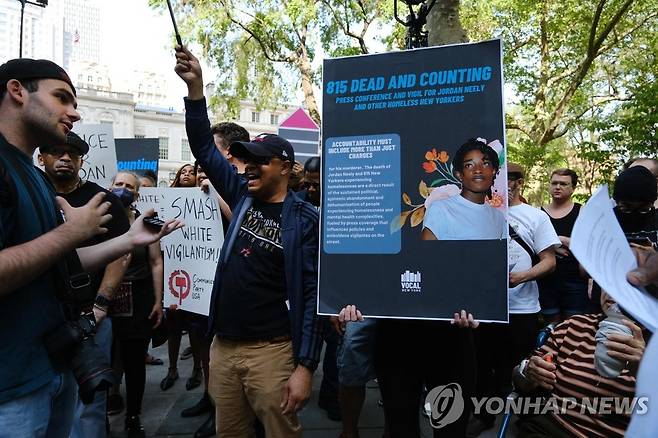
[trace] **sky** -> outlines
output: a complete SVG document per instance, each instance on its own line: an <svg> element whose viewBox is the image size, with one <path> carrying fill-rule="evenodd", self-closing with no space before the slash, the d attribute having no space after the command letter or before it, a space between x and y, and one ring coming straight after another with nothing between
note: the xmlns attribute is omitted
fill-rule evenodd
<svg viewBox="0 0 658 438"><path fill-rule="evenodd" d="M153 71L163 74L168 82L170 99L169 104L180 110L183 105L182 97L186 95L186 86L173 71L175 62L173 46L173 27L167 10L163 13L149 8L147 0L113 0L100 2L101 10L101 48L104 58L102 62L109 65L112 79L123 78L135 69Z"/></svg>

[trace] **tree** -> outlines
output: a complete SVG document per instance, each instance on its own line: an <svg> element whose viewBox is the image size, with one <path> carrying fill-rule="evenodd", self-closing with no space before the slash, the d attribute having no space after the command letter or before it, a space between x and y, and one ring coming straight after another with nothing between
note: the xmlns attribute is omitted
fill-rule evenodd
<svg viewBox="0 0 658 438"><path fill-rule="evenodd" d="M460 19L460 0L437 0L429 14L428 19L427 28L429 32L428 39L429 46L434 46L458 43L464 43L469 41L467 34L462 25Z"/></svg>
<svg viewBox="0 0 658 438"><path fill-rule="evenodd" d="M544 177L550 166L583 163L587 160L597 160L598 170L585 172L595 176L628 153L655 150L657 125L656 112L656 19L658 15L658 2L654 0L600 0L585 2L574 0L531 2L523 0L462 0L459 17L472 41L501 36L505 47L504 66L506 83L512 92L507 104L506 127L511 158L526 165L529 174Z"/></svg>
<svg viewBox="0 0 658 438"><path fill-rule="evenodd" d="M362 0L218 0L184 0L175 5L186 17L181 24L203 48L204 54L221 72L215 83L218 94L211 100L211 104L225 103L225 112L234 115L241 99L250 98L261 108L279 102L282 95L289 95L292 88L300 85L304 96L304 103L311 117L319 124L320 118L314 87L319 81L318 67L314 61L318 50L322 50L328 57L370 53L369 43L385 40L373 36L384 20L389 20L392 1ZM152 6L165 7L163 0L149 0Z"/></svg>

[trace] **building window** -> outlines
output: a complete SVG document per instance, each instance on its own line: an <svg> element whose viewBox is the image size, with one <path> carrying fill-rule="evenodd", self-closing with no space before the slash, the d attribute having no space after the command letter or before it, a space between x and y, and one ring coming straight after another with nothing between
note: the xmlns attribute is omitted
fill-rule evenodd
<svg viewBox="0 0 658 438"><path fill-rule="evenodd" d="M138 139L142 139L145 138L145 135L141 134L135 134L134 138Z"/></svg>
<svg viewBox="0 0 658 438"><path fill-rule="evenodd" d="M93 76L89 75L88 77L87 75L87 81L91 83L92 81L93 83Z"/></svg>
<svg viewBox="0 0 658 438"><path fill-rule="evenodd" d="M100 123L102 125L106 125L113 126L113 121L105 120L101 120Z"/></svg>
<svg viewBox="0 0 658 438"><path fill-rule="evenodd" d="M251 121L254 123L259 123L260 121L260 114L257 112L252 112L251 115Z"/></svg>
<svg viewBox="0 0 658 438"><path fill-rule="evenodd" d="M270 124L274 125L278 125L279 123L279 116L274 114L271 114L270 117Z"/></svg>
<svg viewBox="0 0 658 438"><path fill-rule="evenodd" d="M168 159L168 138L166 137L159 137L159 159Z"/></svg>
<svg viewBox="0 0 658 438"><path fill-rule="evenodd" d="M182 139L181 152L181 160L184 161L188 162L192 161L192 156L188 140L186 139Z"/></svg>

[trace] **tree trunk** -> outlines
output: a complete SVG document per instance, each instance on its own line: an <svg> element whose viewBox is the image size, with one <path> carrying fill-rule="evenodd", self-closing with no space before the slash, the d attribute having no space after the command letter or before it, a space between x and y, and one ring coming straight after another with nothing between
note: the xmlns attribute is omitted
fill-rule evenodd
<svg viewBox="0 0 658 438"><path fill-rule="evenodd" d="M427 28L429 32L428 39L429 46L433 46L468 42L469 40L467 35L461 24L459 16L460 0L437 0L428 17Z"/></svg>
<svg viewBox="0 0 658 438"><path fill-rule="evenodd" d="M308 111L311 118L320 126L321 122L321 118L318 107L313 88L312 71L311 63L305 56L301 56L298 62L298 67L300 72L302 89L304 96L304 104Z"/></svg>

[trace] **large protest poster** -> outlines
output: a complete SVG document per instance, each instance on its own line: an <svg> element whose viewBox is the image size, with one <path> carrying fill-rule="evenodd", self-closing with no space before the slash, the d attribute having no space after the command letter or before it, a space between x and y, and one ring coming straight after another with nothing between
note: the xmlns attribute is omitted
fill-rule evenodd
<svg viewBox="0 0 658 438"><path fill-rule="evenodd" d="M118 170L135 172L141 176L148 170L153 171L156 175L158 174L159 142L157 138L129 138L121 139L115 138L117 166Z"/></svg>
<svg viewBox="0 0 658 438"><path fill-rule="evenodd" d="M318 311L323 314L336 314L345 304L354 304L366 315L376 317L431 319L451 319L455 311L465 309L483 321L508 321L507 284L508 280L506 207L507 203L501 41L493 40L485 42L325 60L323 70L323 154L320 269ZM462 183L454 170L453 158L459 147L472 138L477 138L492 147L491 156L501 164L498 173L490 172L487 187L488 214L495 219L495 226L484 225L494 231L471 233L457 209L447 221L456 231L483 237L464 237L470 240L424 240L423 225L428 210L433 214L440 207L431 204L444 200L458 201Z"/></svg>
<svg viewBox="0 0 658 438"><path fill-rule="evenodd" d="M161 219L182 219L186 226L161 240L161 245L164 258L164 307L175 306L180 309L208 316L215 271L224 237L217 196L213 193L207 194L198 189L190 188L142 188L136 207L143 212L153 207Z"/></svg>
<svg viewBox="0 0 658 438"><path fill-rule="evenodd" d="M117 171L117 162L115 144L112 125L108 124L78 124L74 126L74 132L82 138L88 143L90 148L88 153L84 158L82 167L80 171L80 177L84 180L92 181L105 188L110 186L113 178Z"/></svg>

